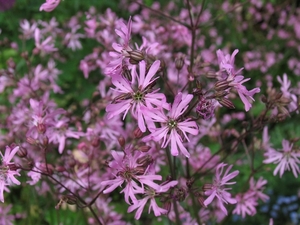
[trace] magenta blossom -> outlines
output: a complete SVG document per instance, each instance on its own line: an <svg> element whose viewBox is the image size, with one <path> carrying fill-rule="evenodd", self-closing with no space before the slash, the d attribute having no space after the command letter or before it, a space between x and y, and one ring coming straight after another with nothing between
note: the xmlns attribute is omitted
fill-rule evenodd
<svg viewBox="0 0 300 225"><path fill-rule="evenodd" d="M134 69L132 72L132 76L136 78L137 83L135 82L131 83L126 79L117 75L112 77L112 82L116 87L115 91L122 93L110 104L105 108L108 113L108 118L111 118L124 112L123 120L130 109L132 116L138 120L138 125L141 131L144 132L146 131L145 118L144 111L140 108L144 107L150 110L154 108L159 108L169 109L170 107L166 100L165 95L161 93L157 93L159 89L152 90L152 85L157 78L159 78L155 76L160 66L160 61L156 60L151 66L147 73L146 68L146 64L144 60L139 63L139 75ZM151 125L149 121L148 126Z"/></svg>
<svg viewBox="0 0 300 225"><path fill-rule="evenodd" d="M163 208L160 208L157 204L155 200L155 197L160 194L163 193L167 192L170 188L175 186L176 184L177 186L178 181L172 181L168 183L163 185L157 186L157 188L156 189L150 188L149 189L145 191L144 198L140 200L138 200L132 205L128 208L128 212L131 212L137 209L135 216L135 220L139 220L145 206L148 201L150 200L150 203L148 212L149 214L152 208L153 211L155 216L157 217L168 212L169 211Z"/></svg>
<svg viewBox="0 0 300 225"><path fill-rule="evenodd" d="M104 189L103 193L106 194L111 192L124 183L127 183L121 192L122 194L124 191L125 198L125 202L130 205L132 202L135 203L137 202L136 194L143 194L145 191L145 186L155 189L159 188L159 185L153 182L155 180L160 180L163 178L159 175L147 174L148 168L142 170L141 158L146 155L138 151L132 152L132 146L127 146L123 152L117 151L111 151L114 160L109 163L109 166L112 170L115 178L111 180L102 181L100 184Z"/></svg>
<svg viewBox="0 0 300 225"><path fill-rule="evenodd" d="M234 64L235 60L235 57L238 52L237 48L232 54L231 57L229 54L225 55L224 54L221 50L218 50L217 53L218 61L220 70L218 79L221 80L228 81L228 91L232 89L232 88L236 90L240 98L244 104L245 106L245 111L249 111L249 110L252 106L251 101L254 101L253 95L260 92L260 88L255 88L249 91L242 84L247 81L251 79L250 78L244 79L244 76L240 75L243 68L240 69L236 71L235 68Z"/></svg>
<svg viewBox="0 0 300 225"><path fill-rule="evenodd" d="M184 139L189 140L187 133L194 135L198 135L198 128L196 122L189 119L182 119L183 114L187 109L189 104L193 97L194 96L189 94L184 96L182 93L178 93L175 98L174 102L171 109L167 115L161 110L149 110L143 107L144 114L148 117L147 121L159 122L161 127L151 129L151 134L147 136L142 140L146 142L150 140L158 141L163 140L161 145L164 149L171 142L171 154L174 156L178 156L180 150L186 157L190 157L190 154L187 150L183 144Z"/></svg>
<svg viewBox="0 0 300 225"><path fill-rule="evenodd" d="M266 158L263 162L267 164L271 163L278 164L274 171L274 176L279 172L281 178L285 170L292 170L293 174L297 178L300 171L299 167L300 161L300 152L298 151L293 150L293 144L286 140L282 140L282 150L278 151L274 149L270 149L264 154Z"/></svg>
<svg viewBox="0 0 300 225"><path fill-rule="evenodd" d="M245 219L246 215L254 216L256 213L256 207L258 204L253 192L247 192L243 194L237 194L235 198L236 198L237 203L235 209L233 210L233 214L241 215L243 219L244 217Z"/></svg>
<svg viewBox="0 0 300 225"><path fill-rule="evenodd" d="M231 197L231 194L226 191L231 190L231 188L227 188L226 185L231 185L237 183L235 182L227 182L237 176L240 172L237 170L231 173L229 173L229 172L233 165L229 165L223 176L223 170L227 165L228 164L221 163L217 166L216 170L216 174L212 184L206 185L204 187L205 195L210 196L204 201L204 205L207 206L212 202L215 197L216 197L218 201L218 205L223 212L227 215L227 211L224 205L224 203L236 204L237 203L236 199Z"/></svg>
<svg viewBox="0 0 300 225"><path fill-rule="evenodd" d="M260 88L255 88L249 91L247 90L245 86L241 85L245 82L249 80L250 80L250 78L244 79L244 76L238 75L239 76L235 76L233 81L230 82L229 86L233 87L238 93L240 98L244 104L245 108L245 111L249 111L252 106L251 101L254 101L253 95L260 92Z"/></svg>
<svg viewBox="0 0 300 225"><path fill-rule="evenodd" d="M118 29L115 29L116 34L121 38L121 43L113 43L112 46L113 47L115 51L113 52L109 52L109 56L110 55L112 59L110 62L107 66L106 74L110 75L114 75L113 74L121 76L120 75L123 68L125 57L130 57L129 52L133 50L132 49L129 45L129 44L131 37L131 26L132 22L130 17L128 22L126 26L121 20L117 21L117 25Z"/></svg>
<svg viewBox="0 0 300 225"><path fill-rule="evenodd" d="M16 167L14 163L10 161L12 160L12 159L19 149L19 146L16 146L14 149L10 150L12 149L8 146L7 145L6 150L4 155L0 152L1 159L2 163L0 167L0 201L4 202L4 200L3 191L7 189L6 186L8 186L12 184L20 185L20 181L19 181L13 176L20 176L20 174L16 171Z"/></svg>
<svg viewBox="0 0 300 225"><path fill-rule="evenodd" d="M47 12L51 12L52 11L59 5L60 1L61 0L45 0L47 1L43 4L41 6L39 10L39 11L43 11L43 10Z"/></svg>

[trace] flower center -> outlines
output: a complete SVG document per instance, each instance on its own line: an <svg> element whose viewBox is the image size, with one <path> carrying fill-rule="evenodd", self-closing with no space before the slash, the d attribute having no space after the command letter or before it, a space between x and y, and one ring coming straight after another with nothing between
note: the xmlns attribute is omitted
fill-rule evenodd
<svg viewBox="0 0 300 225"><path fill-rule="evenodd" d="M168 125L169 129L173 129L177 127L177 121L176 121L172 119L168 121Z"/></svg>
<svg viewBox="0 0 300 225"><path fill-rule="evenodd" d="M138 101L143 101L144 97L144 94L142 92L138 91L134 93L133 96L133 100Z"/></svg>

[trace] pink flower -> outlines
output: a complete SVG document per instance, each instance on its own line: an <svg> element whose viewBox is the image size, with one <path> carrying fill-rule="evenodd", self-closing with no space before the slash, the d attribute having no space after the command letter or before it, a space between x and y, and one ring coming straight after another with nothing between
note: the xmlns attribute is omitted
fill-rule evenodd
<svg viewBox="0 0 300 225"><path fill-rule="evenodd" d="M1 152L0 152L2 164L0 167L0 201L4 202L4 199L3 192L6 188L6 186L10 185L13 183L17 185L20 185L20 181L19 181L14 177L15 175L20 176L20 175L15 169L15 164L12 162L11 161L12 159L19 149L19 146L17 146L13 149L11 151L11 148L7 146L6 149L4 156Z"/></svg>
<svg viewBox="0 0 300 225"><path fill-rule="evenodd" d="M129 43L131 36L131 26L132 22L130 17L128 22L126 26L121 20L117 21L117 24L119 29L115 29L116 34L121 38L121 43L113 43L112 46L113 47L115 51L109 53L112 59L108 65L107 66L107 72L105 72L109 75L114 75L112 74L119 75L120 77L121 71L122 71L125 57L129 57L129 53L128 52L132 51L131 46L130 48Z"/></svg>
<svg viewBox="0 0 300 225"><path fill-rule="evenodd" d="M224 208L224 203L236 204L237 203L236 199L232 198L230 193L226 191L231 189L232 188L228 188L224 185L231 185L237 183L235 182L227 182L237 176L240 172L237 170L229 174L228 174L230 170L232 167L232 165L229 166L223 176L223 170L227 164L221 163L217 166L216 170L216 174L215 177L213 181L213 184L204 186L205 194L205 195L210 196L204 201L204 205L207 206L212 202L215 197L216 197L218 201L218 205L223 212L227 215L227 211L225 207Z"/></svg>
<svg viewBox="0 0 300 225"><path fill-rule="evenodd" d="M105 108L108 113L108 118L111 118L124 112L123 120L130 109L133 117L137 118L138 122L138 125L142 132L146 131L144 111L140 108L144 107L150 110L154 107L158 108L162 108L169 109L169 105L166 101L166 97L161 93L156 92L160 89L152 90L152 83L159 77L155 77L155 76L160 66L160 61L156 60L151 66L146 74L146 64L144 60L139 63L139 75L134 69L132 72L132 76L136 77L137 82L130 83L129 81L124 78L117 75L112 77L112 82L117 88L115 91L121 92L121 95L115 98L116 100ZM150 125L151 120L148 125Z"/></svg>
<svg viewBox="0 0 300 225"><path fill-rule="evenodd" d="M46 0L46 2L40 6L40 7L39 11L42 11L43 10L47 12L51 12L52 11L59 5L60 1L61 0Z"/></svg>
<svg viewBox="0 0 300 225"><path fill-rule="evenodd" d="M235 56L238 52L237 48L232 54L231 57L229 54L225 55L224 54L221 50L218 50L217 53L218 61L220 70L218 79L221 80L225 80L229 82L229 90L233 88L238 92L238 94L245 106L245 111L249 111L249 110L252 106L250 101L254 101L253 95L260 92L260 88L255 88L249 91L242 84L247 81L251 79L250 78L244 79L244 76L238 74L244 69L242 68L237 71L235 71L234 63L235 59Z"/></svg>
<svg viewBox="0 0 300 225"><path fill-rule="evenodd" d="M42 44L40 41L41 38L40 33L40 29L36 28L35 31L35 35L34 33L35 39L36 51L41 51L43 54L48 53L55 51L57 51L57 48L54 47L53 38L50 36L43 41L42 40Z"/></svg>
<svg viewBox="0 0 300 225"><path fill-rule="evenodd" d="M120 192L122 193L124 192L125 197L125 201L127 204L136 203L137 199L135 195L138 194L142 194L145 192L144 185L151 188L156 189L160 186L152 181L156 180L160 180L163 178L159 175L147 174L148 168L142 170L142 164L138 161L142 157L146 155L138 151L132 152L132 146L127 146L124 150L124 152L115 151L111 151L114 160L109 163L109 167L111 168L115 177L114 179L100 182L100 186L104 187L104 194L110 193L125 182L126 184L125 188ZM131 203L129 200L130 197Z"/></svg>
<svg viewBox="0 0 300 225"><path fill-rule="evenodd" d="M245 111L249 111L249 110L252 106L251 101L254 101L253 95L260 92L260 90L259 88L255 88L249 91L247 90L245 86L241 85L245 82L249 80L250 80L250 78L244 79L244 76L238 75L239 76L235 76L233 81L231 82L230 82L229 86L233 87L238 93L240 98L244 104L245 106Z"/></svg>
<svg viewBox="0 0 300 225"><path fill-rule="evenodd" d="M243 69L244 68L242 68L237 71L235 71L235 65L234 67L235 57L239 51L238 49L234 50L234 51L231 56L229 54L225 55L220 49L218 50L217 51L217 56L220 70L221 74L219 75L221 75L220 79L223 80L233 80L236 75L240 73Z"/></svg>
<svg viewBox="0 0 300 225"><path fill-rule="evenodd" d="M250 182L250 186L249 190L253 192L255 194L255 198L257 199L261 199L264 202L268 200L269 198L270 197L263 193L264 187L267 183L267 180L265 180L261 177L259 178L257 182L256 183L253 177L251 177Z"/></svg>
<svg viewBox="0 0 300 225"><path fill-rule="evenodd" d="M300 171L299 167L300 161L300 152L293 150L293 144L286 140L282 140L282 145L283 149L279 151L277 151L274 149L270 149L264 154L266 158L263 162L267 164L271 163L278 164L274 171L274 176L279 172L281 178L285 170L292 170L293 174L297 178Z"/></svg>
<svg viewBox="0 0 300 225"><path fill-rule="evenodd" d="M137 209L135 216L135 220L139 220L145 206L149 199L150 201L150 203L148 212L149 214L152 208L153 211L155 216L157 217L168 212L169 211L163 208L160 208L157 204L155 200L155 196L159 195L158 194L167 192L170 188L175 186L179 182L175 181L172 181L166 184L157 186L157 188L156 189L150 188L147 190L146 191L144 195L145 197L142 199L141 200L137 200L134 204L129 207L127 212L131 212Z"/></svg>
<svg viewBox="0 0 300 225"><path fill-rule="evenodd" d="M184 146L183 143L184 139L189 140L187 133L194 135L198 135L198 128L196 122L189 119L182 119L182 116L187 109L190 102L194 96L189 94L184 96L182 93L178 93L175 98L174 102L167 116L162 110L149 110L143 107L144 114L148 117L147 121L153 120L152 121L160 123L160 127L151 129L150 128L151 134L147 136L142 140L146 142L150 140L158 141L163 140L161 145L163 149L171 142L171 154L174 156L178 156L180 150L186 157L190 157L190 154Z"/></svg>
<svg viewBox="0 0 300 225"><path fill-rule="evenodd" d="M256 207L258 204L254 196L254 193L250 192L247 192L243 194L237 194L235 198L236 198L237 203L235 208L233 211L234 214L241 215L243 219L244 217L245 219L246 215L254 216L256 213Z"/></svg>
<svg viewBox="0 0 300 225"><path fill-rule="evenodd" d="M41 134L45 133L49 127L51 127L55 126L57 116L61 114L64 114L66 112L62 109L55 109L50 111L49 107L45 106L43 102L44 101L37 101L33 99L30 99L30 105L33 111L31 116L32 118L31 122L30 127L27 133L27 136L32 136L30 137L37 138L40 132Z"/></svg>
<svg viewBox="0 0 300 225"><path fill-rule="evenodd" d="M15 224L13 223L15 219L15 216L13 215L8 214L10 211L12 207L12 205L1 205L0 208L0 224L3 225L11 225Z"/></svg>

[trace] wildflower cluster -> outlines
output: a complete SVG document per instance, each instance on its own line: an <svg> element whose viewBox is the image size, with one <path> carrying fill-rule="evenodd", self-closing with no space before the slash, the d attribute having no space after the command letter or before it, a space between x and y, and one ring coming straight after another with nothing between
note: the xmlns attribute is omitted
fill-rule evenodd
<svg viewBox="0 0 300 225"><path fill-rule="evenodd" d="M242 34L251 29L267 34L268 42L276 34L280 40L290 39L286 47L295 48L300 38L297 30L299 18L297 14L288 15L277 11L272 4L257 0L233 5L227 0L219 6L191 1L181 3L169 2L165 5L155 2L150 6L138 1L123 1L119 3L132 15L122 19L110 9L100 14L94 6L85 12L80 12L63 22L54 17L48 21L23 18L20 22L18 41L0 40L0 46L4 49L6 64L0 62L0 130L0 152L0 201L6 204L7 193L14 188L32 188L41 198L51 195L55 202L49 203L57 210L83 210L85 215L82 223L95 224L128 225L131 219L143 221L148 218L145 212L156 215L151 220L153 224L159 221L185 225L196 224L227 223L225 218L235 214L240 221L257 215L261 203L266 204L272 196L267 195L275 188L269 178L275 179L270 171L275 163L273 175L282 178L289 170L297 178L300 171L299 132L288 132L282 136L282 147L275 141L270 142L276 135L272 129L283 124L292 125L291 119L298 117L300 88L294 82L295 78L287 72L282 75L271 74L277 62L285 58L279 53L265 51L264 46L255 46L255 50L245 51L253 47L242 45L247 39L235 44L228 37L229 29L222 32L217 29L222 22L214 14L221 11L230 19L243 22L232 27ZM11 224L14 219L25 220L28 215L19 212L15 215L8 213L14 205L0 205L0 223ZM46 0L39 9L43 14L52 12L68 3L58 0ZM270 24L272 10L275 17L279 16L278 24L296 28L287 30L275 29ZM299 75L298 60L292 57L287 63L291 74ZM273 223L272 215L266 215L266 221ZM0 10L7 10L10 5L0 6ZM243 15L249 11L252 15ZM278 76L273 81L272 75Z"/></svg>

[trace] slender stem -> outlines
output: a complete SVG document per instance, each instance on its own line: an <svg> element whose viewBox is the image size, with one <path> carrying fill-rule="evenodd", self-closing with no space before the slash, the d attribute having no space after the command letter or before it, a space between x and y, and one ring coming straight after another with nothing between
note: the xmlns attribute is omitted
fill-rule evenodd
<svg viewBox="0 0 300 225"><path fill-rule="evenodd" d="M99 225L103 225L99 218L93 209L92 206L88 205L88 207L91 212Z"/></svg>
<svg viewBox="0 0 300 225"><path fill-rule="evenodd" d="M193 208L195 217L196 217L196 220L199 225L201 224L200 218L198 213L199 211L198 205L195 200L195 196L192 194L191 196Z"/></svg>
<svg viewBox="0 0 300 225"><path fill-rule="evenodd" d="M194 213L194 215L198 224L201 224L200 218L198 212L199 212L198 205L195 200L195 196L192 192L190 195L192 200L193 209ZM186 174L188 181L190 178L190 165L189 160L190 159L186 158Z"/></svg>
<svg viewBox="0 0 300 225"><path fill-rule="evenodd" d="M177 207L176 200L173 200L174 209L176 218L176 225L181 225L180 219L179 216L179 212Z"/></svg>

